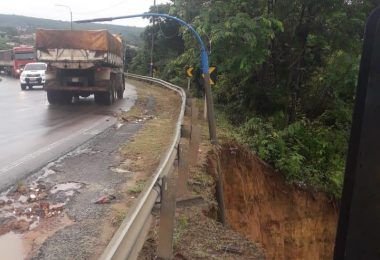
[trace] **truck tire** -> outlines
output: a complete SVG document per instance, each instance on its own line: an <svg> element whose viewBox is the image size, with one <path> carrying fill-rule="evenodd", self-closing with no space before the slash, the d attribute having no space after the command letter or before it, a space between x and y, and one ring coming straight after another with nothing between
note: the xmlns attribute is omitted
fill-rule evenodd
<svg viewBox="0 0 380 260"><path fill-rule="evenodd" d="M95 102L96 104L101 105L103 104L103 92L96 92L95 94L94 92L94 96Z"/></svg>
<svg viewBox="0 0 380 260"><path fill-rule="evenodd" d="M107 92L103 92L103 104L105 105L109 105L113 104L116 98L115 83L116 85L115 75L111 74L110 87L108 91Z"/></svg>
<svg viewBox="0 0 380 260"><path fill-rule="evenodd" d="M117 98L119 99L123 99L123 97L124 89L118 89L117 92Z"/></svg>
<svg viewBox="0 0 380 260"><path fill-rule="evenodd" d="M59 103L59 99L58 92L56 91L47 91L47 97L49 104L50 104L54 105Z"/></svg>
<svg viewBox="0 0 380 260"><path fill-rule="evenodd" d="M26 90L26 84L21 84L21 90Z"/></svg>
<svg viewBox="0 0 380 260"><path fill-rule="evenodd" d="M114 93L113 88L110 88L109 91L101 93L103 94L103 102L101 102L105 105L111 105L113 103L114 99Z"/></svg>

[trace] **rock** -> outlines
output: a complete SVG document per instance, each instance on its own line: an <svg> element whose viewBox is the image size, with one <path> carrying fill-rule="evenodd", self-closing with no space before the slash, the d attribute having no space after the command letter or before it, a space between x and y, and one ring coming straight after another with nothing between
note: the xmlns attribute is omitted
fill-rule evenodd
<svg viewBox="0 0 380 260"><path fill-rule="evenodd" d="M28 201L28 197L23 195L21 195L18 199L18 201L22 203L26 203Z"/></svg>
<svg viewBox="0 0 380 260"><path fill-rule="evenodd" d="M28 230L29 230L29 222L25 220L17 220L19 221L14 221L11 226L12 231L13 230L16 230L20 232L24 232Z"/></svg>
<svg viewBox="0 0 380 260"><path fill-rule="evenodd" d="M48 196L47 192L42 192L38 194L38 199L40 200L44 199Z"/></svg>
<svg viewBox="0 0 380 260"><path fill-rule="evenodd" d="M4 200L0 200L0 207L3 207L6 203Z"/></svg>
<svg viewBox="0 0 380 260"><path fill-rule="evenodd" d="M28 200L26 201L31 202L32 202L36 201L37 196L34 194L30 194Z"/></svg>
<svg viewBox="0 0 380 260"><path fill-rule="evenodd" d="M16 191L21 194L26 194L28 192L28 188L25 186L27 185L21 184L17 187L17 190Z"/></svg>
<svg viewBox="0 0 380 260"><path fill-rule="evenodd" d="M47 186L46 185L42 183L38 183L37 188L41 190L46 190L47 188Z"/></svg>
<svg viewBox="0 0 380 260"><path fill-rule="evenodd" d="M40 202L40 211L41 215L40 216L44 217L49 215L49 210L50 204L47 202Z"/></svg>
<svg viewBox="0 0 380 260"><path fill-rule="evenodd" d="M49 209L52 211L63 211L64 207L64 204L62 203L55 205L50 205Z"/></svg>

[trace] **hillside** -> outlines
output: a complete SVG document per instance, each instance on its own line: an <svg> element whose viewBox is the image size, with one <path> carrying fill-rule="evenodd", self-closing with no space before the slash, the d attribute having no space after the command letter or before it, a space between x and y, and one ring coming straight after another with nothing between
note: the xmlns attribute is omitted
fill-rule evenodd
<svg viewBox="0 0 380 260"><path fill-rule="evenodd" d="M18 28L26 31L27 32L34 32L36 28L63 29L70 28L70 22L67 22L56 20L37 18L15 15L10 15L0 14L0 27L9 27ZM113 33L121 33L126 39L128 43L135 45L141 45L140 32L141 34L145 28L136 27L115 25L105 24L77 24L73 24L74 29L106 29Z"/></svg>

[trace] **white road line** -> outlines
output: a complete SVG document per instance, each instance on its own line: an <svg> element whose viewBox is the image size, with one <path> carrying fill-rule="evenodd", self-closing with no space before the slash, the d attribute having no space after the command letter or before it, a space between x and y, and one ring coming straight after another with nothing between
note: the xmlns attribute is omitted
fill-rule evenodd
<svg viewBox="0 0 380 260"><path fill-rule="evenodd" d="M36 158L41 155L50 151L55 148L72 139L80 135L86 134L87 135L94 136L100 133L100 131L95 131L91 129L95 128L98 124L105 122L102 120L95 123L89 127L81 130L50 144L28 155L23 157L0 169L0 175L2 175L11 170L23 164Z"/></svg>

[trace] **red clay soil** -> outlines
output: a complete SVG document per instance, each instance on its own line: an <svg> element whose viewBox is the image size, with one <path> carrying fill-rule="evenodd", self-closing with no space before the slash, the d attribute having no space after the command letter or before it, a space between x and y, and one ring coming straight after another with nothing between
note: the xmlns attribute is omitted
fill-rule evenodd
<svg viewBox="0 0 380 260"><path fill-rule="evenodd" d="M251 240L262 245L267 259L332 259L336 228L338 215L338 211L326 195L320 193L305 191L293 185L286 184L282 176L250 152L234 145L226 145L221 150L220 158L224 184L224 195L227 221L232 228L246 236ZM215 173L215 155L208 160L211 173Z"/></svg>

